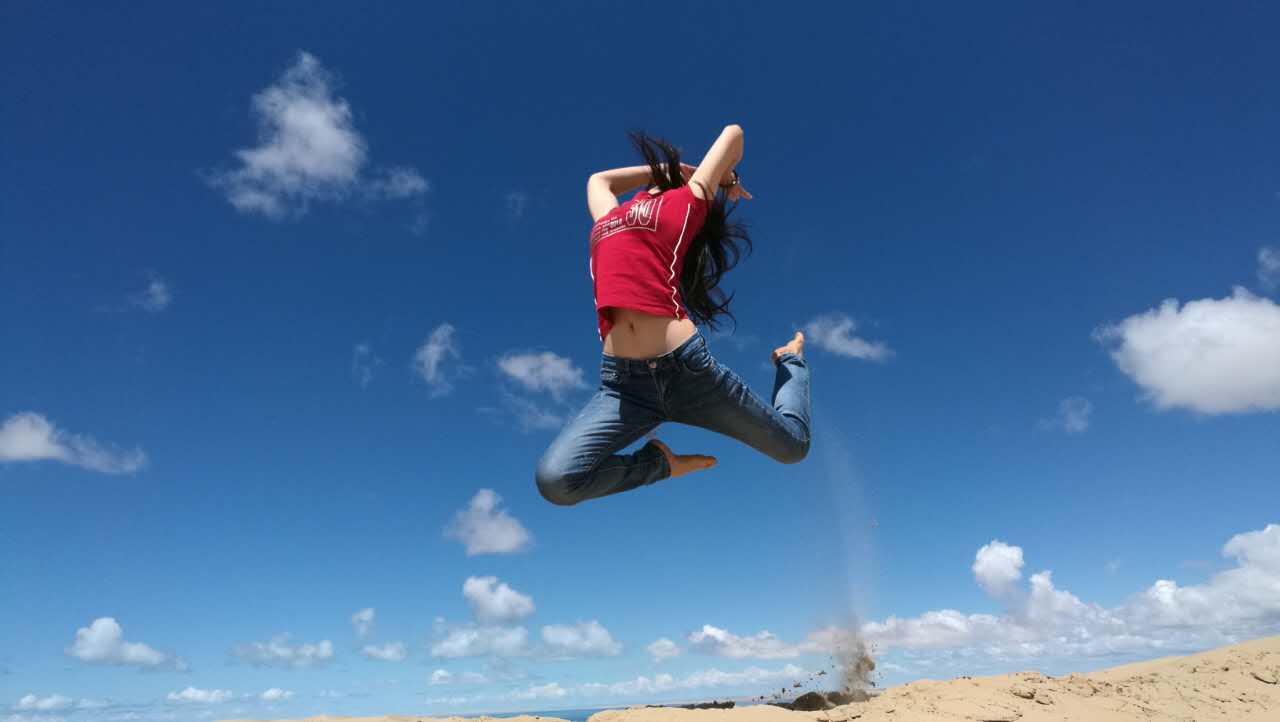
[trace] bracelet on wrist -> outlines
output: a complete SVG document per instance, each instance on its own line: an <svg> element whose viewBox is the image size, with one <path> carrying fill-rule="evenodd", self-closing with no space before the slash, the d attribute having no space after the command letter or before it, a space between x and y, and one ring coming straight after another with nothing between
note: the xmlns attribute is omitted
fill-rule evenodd
<svg viewBox="0 0 1280 722"><path fill-rule="evenodd" d="M731 188L740 184L740 178L738 173L736 169L731 171L733 177L731 181L727 184L723 183L719 184L719 187L724 188Z"/></svg>

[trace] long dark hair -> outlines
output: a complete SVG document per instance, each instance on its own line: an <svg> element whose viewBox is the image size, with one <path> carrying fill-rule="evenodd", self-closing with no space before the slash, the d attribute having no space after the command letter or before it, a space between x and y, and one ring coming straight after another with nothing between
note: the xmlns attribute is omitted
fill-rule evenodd
<svg viewBox="0 0 1280 722"><path fill-rule="evenodd" d="M723 193L703 188L709 204L704 224L689 246L680 276L680 286L688 313L695 323L703 324L713 330L718 328L717 317L723 315L735 320L728 308L734 294L726 295L718 286L724 275L752 250L752 242L743 223L730 221L728 216L737 205L729 206ZM629 136L651 171L653 182L662 192L684 186L679 150L661 138L653 138L640 131L630 131Z"/></svg>

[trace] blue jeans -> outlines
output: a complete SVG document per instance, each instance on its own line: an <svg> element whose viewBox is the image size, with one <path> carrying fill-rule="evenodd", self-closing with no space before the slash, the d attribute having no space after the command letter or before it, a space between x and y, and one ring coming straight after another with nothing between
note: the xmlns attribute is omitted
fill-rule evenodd
<svg viewBox="0 0 1280 722"><path fill-rule="evenodd" d="M804 358L786 352L778 360L772 404L763 403L732 370L713 359L701 334L697 332L675 350L653 359L631 359L602 355L601 386L579 415L567 424L542 457L536 469L537 487L546 500L559 505L572 505L585 500L627 491L671 476L666 456L650 442L632 454L615 453L645 436L662 422L675 422L701 427L735 438L782 463L796 463L806 457L810 443L810 387L808 366Z"/></svg>

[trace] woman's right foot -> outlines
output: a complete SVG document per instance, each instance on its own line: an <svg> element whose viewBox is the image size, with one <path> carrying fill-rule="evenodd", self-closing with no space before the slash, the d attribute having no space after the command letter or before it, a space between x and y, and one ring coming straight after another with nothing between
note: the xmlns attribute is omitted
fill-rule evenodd
<svg viewBox="0 0 1280 722"><path fill-rule="evenodd" d="M777 364L780 356L785 353L790 353L803 357L804 336L802 332L797 331L793 339L785 345L774 350L772 356L773 363Z"/></svg>
<svg viewBox="0 0 1280 722"><path fill-rule="evenodd" d="M670 477L677 477L692 472L710 468L716 464L716 458L711 456L693 454L689 455L677 455L662 442L656 439L651 439L649 443L659 449L667 459L671 473Z"/></svg>

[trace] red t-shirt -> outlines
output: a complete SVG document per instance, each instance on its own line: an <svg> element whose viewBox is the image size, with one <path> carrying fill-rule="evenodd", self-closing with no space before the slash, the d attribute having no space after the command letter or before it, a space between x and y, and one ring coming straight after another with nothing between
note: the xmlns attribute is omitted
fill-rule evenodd
<svg viewBox="0 0 1280 722"><path fill-rule="evenodd" d="M596 221L591 230L589 271L593 280L600 339L606 338L612 326L607 311L612 308L629 308L656 315L668 315L678 319L688 318L680 291L680 277L686 252L705 221L709 201L698 198L687 185L656 194L643 190Z"/></svg>

